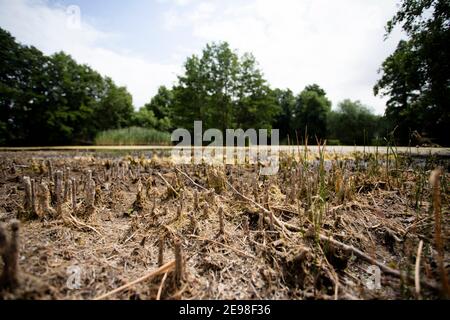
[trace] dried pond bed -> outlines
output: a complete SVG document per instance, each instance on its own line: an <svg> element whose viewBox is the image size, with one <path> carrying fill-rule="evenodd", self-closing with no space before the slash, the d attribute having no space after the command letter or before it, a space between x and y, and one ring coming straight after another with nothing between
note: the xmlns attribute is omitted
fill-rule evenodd
<svg viewBox="0 0 450 320"><path fill-rule="evenodd" d="M4 228L0 233L0 270L10 270L16 259L9 257L17 244L17 284L8 280L11 276L5 271L0 279L0 297L6 299L343 299L436 299L448 295L449 244L449 188L448 162L430 158L419 162L399 156L383 159L383 155L371 154L335 155L322 152L315 154L282 154L279 173L275 176L260 176L258 165L215 167L204 165L173 166L166 158L65 153L37 152L0 152L0 223Z"/></svg>

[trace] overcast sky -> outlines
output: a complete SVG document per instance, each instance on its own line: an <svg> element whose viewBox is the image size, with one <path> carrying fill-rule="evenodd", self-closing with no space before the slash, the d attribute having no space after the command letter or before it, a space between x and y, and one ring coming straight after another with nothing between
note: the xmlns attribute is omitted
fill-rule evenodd
<svg viewBox="0 0 450 320"><path fill-rule="evenodd" d="M377 72L383 60L393 51L401 36L397 31L389 40L384 41L384 26L397 10L397 0L231 0L128 0L0 0L0 26L8 31L22 43L35 46L47 54L62 50L70 54L80 63L86 63L104 75L110 75L117 84L126 86L132 95L135 108L147 103L155 93L159 85L173 85L187 56L200 52L208 41L227 41L240 53L253 52L271 87L289 88L297 94L308 84L317 83L325 89L334 106L343 99L360 100L380 114L384 112L385 100L374 97L372 88L379 77ZM77 25L74 13L73 6L78 6L81 14L81 24Z"/></svg>

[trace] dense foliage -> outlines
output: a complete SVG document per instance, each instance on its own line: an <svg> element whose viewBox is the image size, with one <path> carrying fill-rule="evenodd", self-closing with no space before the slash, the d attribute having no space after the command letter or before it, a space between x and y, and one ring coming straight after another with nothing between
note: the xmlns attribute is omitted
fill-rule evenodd
<svg viewBox="0 0 450 320"><path fill-rule="evenodd" d="M147 115L147 121L160 130L165 129L156 123L170 118L163 123L172 123L172 129L180 127L192 130L195 120L203 120L203 129L216 128L223 130L227 128L257 128L277 128L284 143L301 141L306 133L314 141L331 137L339 142L352 144L362 142L371 143L381 133L374 129L381 118L373 115L369 109L364 107L363 113L358 105L354 108L347 108L345 114L351 118L358 118L357 123L349 123L341 111L334 112L324 90L317 84L309 85L297 96L290 90L270 89L254 57L250 53L239 56L231 50L227 43L214 43L206 46L200 57L195 55L189 57L184 65L184 72L179 78L179 82L170 90L162 86L151 102L139 111L140 116ZM338 117L341 125L346 127L345 134L337 128L335 122L330 121ZM146 124L144 120L139 124Z"/></svg>
<svg viewBox="0 0 450 320"><path fill-rule="evenodd" d="M203 120L203 129L214 128L224 130L228 128L271 128L274 117L277 113L277 106L274 94L268 85L257 65L255 58L250 54L245 54L240 57L232 51L227 43L214 43L206 45L201 57L194 55L188 58L184 66L184 74L179 77L178 83L173 89L173 120L176 127L191 129L195 120Z"/></svg>
<svg viewBox="0 0 450 320"><path fill-rule="evenodd" d="M345 145L359 145L382 144L383 142L382 137L386 136L385 126L381 117L374 115L369 108L365 106L358 101L345 100L339 104L337 110L330 113L328 121L329 135L330 138L339 140L339 142Z"/></svg>
<svg viewBox="0 0 450 320"><path fill-rule="evenodd" d="M0 29L0 57L2 62L0 66L0 144L7 145L46 145L84 143L91 143L96 133L101 130L113 128L118 128L129 125L133 114L132 98L125 88L116 86L110 78L105 78L87 66L78 64L70 56L63 53L57 53L51 56L46 56L36 48L18 44L8 32Z"/></svg>
<svg viewBox="0 0 450 320"><path fill-rule="evenodd" d="M395 26L399 26L406 32L408 39L400 42L395 52L386 59L381 68L382 76L374 88L375 93L389 97L386 112L386 116L390 124L391 130L395 129L396 135L400 139L400 143L406 144L411 137L411 133L416 131L421 137L427 137L440 144L449 145L450 141L449 129L450 125L450 116L448 110L450 102L450 0L404 0L398 12L387 25L387 36L391 33Z"/></svg>

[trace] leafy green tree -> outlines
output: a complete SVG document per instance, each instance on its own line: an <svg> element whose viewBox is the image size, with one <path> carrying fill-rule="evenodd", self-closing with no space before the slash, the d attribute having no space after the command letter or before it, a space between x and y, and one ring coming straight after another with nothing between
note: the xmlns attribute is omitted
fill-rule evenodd
<svg viewBox="0 0 450 320"><path fill-rule="evenodd" d="M318 96L326 96L326 94L325 90L320 87L320 86L316 84L311 84L313 85L307 85L304 90L304 91L315 92L316 92Z"/></svg>
<svg viewBox="0 0 450 320"><path fill-rule="evenodd" d="M62 52L50 56L50 82L47 90L49 94L45 100L45 111L43 112L42 127L46 129L47 144L89 143L97 129L94 120L96 105L105 92L105 85L101 76L86 65L80 65L70 56Z"/></svg>
<svg viewBox="0 0 450 320"><path fill-rule="evenodd" d="M327 119L328 115L331 110L331 102L327 98L324 90L317 85L310 86L307 86L300 94L297 98L294 110L293 128L300 133L307 131L309 137L323 139L327 137Z"/></svg>
<svg viewBox="0 0 450 320"><path fill-rule="evenodd" d="M231 49L228 43L224 42L207 44L201 59L201 73L205 82L204 83L207 95L205 101L203 102L206 107L206 128L214 127L225 131L225 129L234 127L235 122L234 119L233 100L236 94L237 80L240 67L238 57Z"/></svg>
<svg viewBox="0 0 450 320"><path fill-rule="evenodd" d="M79 64L68 55L62 52L47 57L35 48L18 44L15 40L7 31L0 29L0 55L2 62L0 69L0 143L11 145L45 145L81 143L91 143L98 130L118 128L127 125L134 111L132 105L131 97L125 88L118 87L108 78L104 78L88 66Z"/></svg>
<svg viewBox="0 0 450 320"><path fill-rule="evenodd" d="M371 110L359 101L352 101L347 99L339 103L337 110L330 113L328 126L330 138L337 139L344 145L370 145L373 139L384 135L379 126L380 122L380 117L373 114Z"/></svg>
<svg viewBox="0 0 450 320"><path fill-rule="evenodd" d="M278 109L276 103L275 96L265 81L254 57L250 54L245 54L241 57L231 50L227 42L208 44L202 53L201 58L194 55L187 60L184 66L184 74L179 76L178 83L173 89L173 122L176 127L192 129L195 120L202 120L204 129L217 128L223 130L230 128L241 127L245 129L250 128L270 128Z"/></svg>
<svg viewBox="0 0 450 320"><path fill-rule="evenodd" d="M116 129L126 127L131 125L131 120L133 116L134 110L132 102L132 96L130 95L125 87L117 87L110 78L106 78L105 81L106 88L105 93L101 100L95 106L94 111L95 109L94 117L97 129L102 131L109 129Z"/></svg>
<svg viewBox="0 0 450 320"><path fill-rule="evenodd" d="M293 128L294 116L294 111L296 103L295 97L293 93L290 89L283 90L279 89L275 89L274 93L278 110L277 116L275 118L273 127L280 130L280 138L285 139L289 134L290 142L292 143L296 143L296 134Z"/></svg>
<svg viewBox="0 0 450 320"><path fill-rule="evenodd" d="M184 74L178 77L178 85L173 88L174 99L173 104L173 111L172 119L175 127L180 127L193 130L194 121L201 120L206 118L206 108L205 103L207 102L208 98L205 85L206 80L204 75L201 71L202 67L201 66L200 60L195 54L194 56L189 57L184 65Z"/></svg>
<svg viewBox="0 0 450 320"><path fill-rule="evenodd" d="M152 98L150 102L144 106L145 112L143 110L141 113L141 117L143 120L145 116L149 117L146 125L161 131L168 131L172 129L173 104L174 99L172 90L170 90L164 86L160 86L156 95Z"/></svg>
<svg viewBox="0 0 450 320"><path fill-rule="evenodd" d="M145 107L141 107L138 111L133 114L132 122L134 126L138 127L151 128L156 128L158 124L158 120L155 116L153 112L154 111L150 111Z"/></svg>
<svg viewBox="0 0 450 320"><path fill-rule="evenodd" d="M0 57L2 62L0 65L0 142L3 144L24 144L38 125L38 121L42 116L42 103L47 93L46 88L46 84L48 84L48 58L43 55L40 51L33 47L29 47L18 44L15 40L7 31L0 29Z"/></svg>
<svg viewBox="0 0 450 320"><path fill-rule="evenodd" d="M415 52L411 42L405 41L401 41L393 54L384 61L382 66L383 72L383 77L379 80L374 89L376 94L389 97L385 114L387 120L390 124L390 130L396 128L396 134L401 143L406 143L409 138L409 132L412 130L418 130L423 131L424 119L423 120L424 112L421 107L420 93L423 80L418 77L415 71L423 64L420 56Z"/></svg>
<svg viewBox="0 0 450 320"><path fill-rule="evenodd" d="M236 90L237 88L234 118L235 127L246 129L252 128L261 129L271 129L272 125L272 120L279 111L276 101L276 97L274 93L269 87L266 82L261 71L259 70L258 65L254 56L247 53L241 57L239 65L239 71L237 75Z"/></svg>
<svg viewBox="0 0 450 320"><path fill-rule="evenodd" d="M396 133L403 144L408 142L410 132L415 130L434 139L441 144L450 144L448 129L450 125L450 116L448 110L448 106L450 102L450 2L446 0L403 0L400 8L396 15L386 24L387 36L391 34L396 26L400 25L408 36L408 40L400 42L395 52L385 60L381 68L382 76L374 88L375 94L389 97L386 112L386 116L391 124L391 130L397 128Z"/></svg>

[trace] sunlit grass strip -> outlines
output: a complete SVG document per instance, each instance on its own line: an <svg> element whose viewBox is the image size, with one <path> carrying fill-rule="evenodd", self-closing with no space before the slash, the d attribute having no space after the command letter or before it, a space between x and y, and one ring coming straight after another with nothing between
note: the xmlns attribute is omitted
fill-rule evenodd
<svg viewBox="0 0 450 320"><path fill-rule="evenodd" d="M154 129L150 129L137 127L130 127L121 129L109 130L101 132L96 136L95 140L95 144L98 145L120 146L125 145L129 146L132 145L170 145L171 143L170 134L168 133L158 131Z"/></svg>

